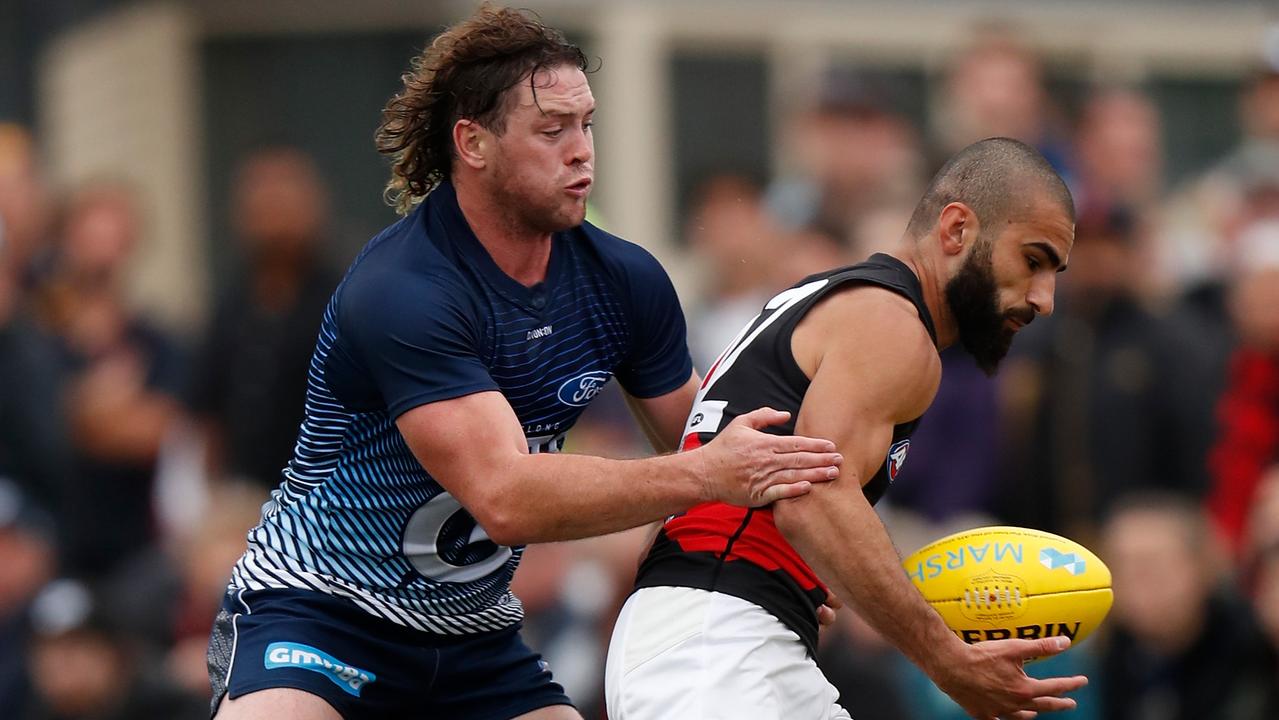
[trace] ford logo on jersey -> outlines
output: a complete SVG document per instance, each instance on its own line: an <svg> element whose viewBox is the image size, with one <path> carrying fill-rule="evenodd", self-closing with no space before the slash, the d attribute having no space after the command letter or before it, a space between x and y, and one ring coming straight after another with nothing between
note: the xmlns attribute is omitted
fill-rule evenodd
<svg viewBox="0 0 1279 720"><path fill-rule="evenodd" d="M585 406L598 394L611 377L609 373L601 371L590 371L573 377L562 384L558 391L558 398L562 403L572 406Z"/></svg>

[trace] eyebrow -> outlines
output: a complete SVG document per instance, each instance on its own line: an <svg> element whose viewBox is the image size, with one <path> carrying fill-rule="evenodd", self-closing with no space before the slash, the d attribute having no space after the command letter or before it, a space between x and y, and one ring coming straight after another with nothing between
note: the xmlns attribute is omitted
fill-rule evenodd
<svg viewBox="0 0 1279 720"><path fill-rule="evenodd" d="M552 109L542 109L541 114L546 117L575 117L579 115L586 116L592 115L595 111L595 107L592 106L584 112L580 113L572 111Z"/></svg>
<svg viewBox="0 0 1279 720"><path fill-rule="evenodd" d="M1054 247L1048 243L1040 241L1028 243L1028 246L1036 248L1045 253L1051 264L1059 274L1067 269L1066 265L1062 263L1060 256Z"/></svg>

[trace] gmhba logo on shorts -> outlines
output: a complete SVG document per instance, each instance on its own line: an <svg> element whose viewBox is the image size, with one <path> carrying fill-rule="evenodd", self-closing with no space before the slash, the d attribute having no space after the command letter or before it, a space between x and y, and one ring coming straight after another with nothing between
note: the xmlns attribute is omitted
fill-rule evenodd
<svg viewBox="0 0 1279 720"><path fill-rule="evenodd" d="M572 406L585 406L598 394L611 377L610 373L602 371L589 371L573 377L562 384L558 391L558 398L562 403Z"/></svg>
<svg viewBox="0 0 1279 720"><path fill-rule="evenodd" d="M263 663L267 669L296 668L317 672L327 677L346 693L359 697L363 686L376 680L376 676L371 672L350 666L315 648L301 643L285 642L274 642L267 647Z"/></svg>

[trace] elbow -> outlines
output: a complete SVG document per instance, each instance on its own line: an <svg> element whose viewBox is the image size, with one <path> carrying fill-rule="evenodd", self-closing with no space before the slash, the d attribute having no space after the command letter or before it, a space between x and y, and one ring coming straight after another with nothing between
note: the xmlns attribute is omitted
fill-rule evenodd
<svg viewBox="0 0 1279 720"><path fill-rule="evenodd" d="M860 486L856 478L841 478L832 482L814 484L807 494L777 501L772 504L774 524L785 539L791 543L806 533L811 534L815 527L822 527L839 522L846 510L850 484L859 488L855 495L860 496Z"/></svg>
<svg viewBox="0 0 1279 720"><path fill-rule="evenodd" d="M815 499L811 498L811 491L808 495L780 500L773 503L772 510L774 524L785 539L791 542L808 523Z"/></svg>
<svg viewBox="0 0 1279 720"><path fill-rule="evenodd" d="M528 517L516 503L504 498L504 494L498 493L483 499L471 513L488 538L497 545L508 546L525 545L536 541L535 534Z"/></svg>

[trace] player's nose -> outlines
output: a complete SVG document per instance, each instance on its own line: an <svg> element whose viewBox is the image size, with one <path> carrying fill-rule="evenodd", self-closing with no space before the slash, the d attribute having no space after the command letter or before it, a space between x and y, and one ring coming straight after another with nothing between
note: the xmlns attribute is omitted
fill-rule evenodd
<svg viewBox="0 0 1279 720"><path fill-rule="evenodd" d="M1052 314L1054 307L1054 301L1056 277L1055 273L1041 273L1032 278L1030 287L1027 296L1027 301L1038 315L1048 316Z"/></svg>
<svg viewBox="0 0 1279 720"><path fill-rule="evenodd" d="M593 159L593 141L589 130L584 127L574 132L573 140L569 146L569 151L566 157L566 164L570 165L585 164L591 163Z"/></svg>

